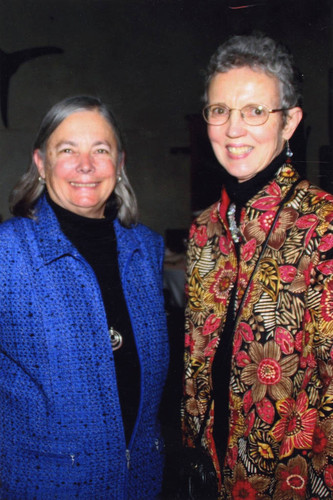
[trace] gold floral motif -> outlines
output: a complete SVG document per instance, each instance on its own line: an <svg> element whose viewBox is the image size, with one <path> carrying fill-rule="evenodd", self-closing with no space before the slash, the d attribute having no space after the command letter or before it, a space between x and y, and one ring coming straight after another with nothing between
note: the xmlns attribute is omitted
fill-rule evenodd
<svg viewBox="0 0 333 500"><path fill-rule="evenodd" d="M277 299L280 285L280 281L278 267L276 262L272 259L262 259L260 267L260 280L263 284L264 289L272 298L275 302Z"/></svg>
<svg viewBox="0 0 333 500"><path fill-rule="evenodd" d="M188 294L189 306L192 310L196 311L200 311L202 308L202 288L201 281L202 281L197 268L193 272L189 281Z"/></svg>
<svg viewBox="0 0 333 500"><path fill-rule="evenodd" d="M249 455L254 464L258 467L261 472L272 473L276 467L276 463L278 456L278 451L279 447L277 442L268 434L268 432L261 429L255 429L249 436L249 442L250 448Z"/></svg>

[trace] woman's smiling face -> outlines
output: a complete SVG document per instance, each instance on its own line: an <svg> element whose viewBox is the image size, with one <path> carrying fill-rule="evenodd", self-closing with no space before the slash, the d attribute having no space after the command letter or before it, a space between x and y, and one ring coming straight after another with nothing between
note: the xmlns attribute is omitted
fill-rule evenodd
<svg viewBox="0 0 333 500"><path fill-rule="evenodd" d="M261 71L256 71L247 66L233 69L225 73L218 73L213 77L208 90L208 104L224 104L228 107L233 109L227 122L222 125L208 125L208 135L215 154L219 162L227 171L231 175L237 178L240 183L252 178L260 171L264 170L277 155L283 150L285 141L291 137L301 118L302 114L300 108L293 108L289 113L286 124L284 125L282 112L271 113L266 123L256 126L246 124L238 110L249 104L265 105L269 109L276 109L281 107L279 86L278 80Z"/></svg>
<svg viewBox="0 0 333 500"><path fill-rule="evenodd" d="M103 217L105 205L115 187L118 173L117 171L118 155L117 141L110 125L98 111L76 111L64 119L51 135L47 142L45 155L38 150L34 151L34 159L40 174L45 180L47 189L51 199L64 208L79 215L94 218L99 218ZM118 170L122 170L119 165Z"/></svg>

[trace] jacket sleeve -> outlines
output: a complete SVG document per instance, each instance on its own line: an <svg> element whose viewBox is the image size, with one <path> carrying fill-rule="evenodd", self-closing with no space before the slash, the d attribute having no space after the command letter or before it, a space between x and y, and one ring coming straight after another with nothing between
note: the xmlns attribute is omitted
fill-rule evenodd
<svg viewBox="0 0 333 500"><path fill-rule="evenodd" d="M186 299L187 303L185 311L185 337L184 360L183 395L181 406L181 414L183 443L185 446L194 447L196 438L200 430L201 422L201 417L205 410L200 405L198 398L197 374L205 370L205 361L199 362L194 354L193 349L195 341L195 336L193 326L193 317L194 309L199 310L200 306L199 301L194 297L193 292L196 287L192 287L193 276L192 270L196 257L196 246L194 236L197 230L198 226L195 221L191 227L189 237L187 256L187 270Z"/></svg>
<svg viewBox="0 0 333 500"><path fill-rule="evenodd" d="M271 431L272 437L280 443L280 460L275 472L275 487L272 496L273 500L281 499L281 490L291 494L295 491L295 480L299 485L299 498L324 499L332 498L333 494L333 253L331 249L324 260L320 262L311 277L307 277L311 283L309 290L319 290L318 301L314 301L315 293L308 293L308 306L304 314L303 327L296 337L295 342L296 347L300 352L299 373L303 372L302 383L295 397L279 401L277 407L279 414L279 419ZM322 249L332 237L328 236L322 244Z"/></svg>

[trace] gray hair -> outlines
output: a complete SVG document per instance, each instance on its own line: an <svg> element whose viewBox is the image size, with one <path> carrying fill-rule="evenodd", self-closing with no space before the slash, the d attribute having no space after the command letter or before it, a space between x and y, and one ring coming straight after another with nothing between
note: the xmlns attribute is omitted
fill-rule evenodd
<svg viewBox="0 0 333 500"><path fill-rule="evenodd" d="M112 128L116 140L118 152L118 167L124 156L124 146L122 137L114 115L111 111L99 98L88 96L75 96L63 100L54 105L48 112L43 119L35 141L33 147L33 151L40 150L42 155L45 155L48 140L57 127L69 116L74 113L82 111L91 111L96 110L102 115ZM10 210L13 215L26 217L30 218L34 218L34 208L37 201L41 196L44 190L44 186L39 181L39 172L33 159L27 171L20 179L10 195ZM137 223L138 215L137 203L135 194L130 184L124 166L121 172L121 181L116 184L114 192L118 208L117 215L121 224L127 227ZM111 203L110 197L106 205Z"/></svg>
<svg viewBox="0 0 333 500"><path fill-rule="evenodd" d="M217 73L225 73L232 69L243 67L249 67L256 71L262 71L268 75L277 79L280 85L280 95L281 101L280 106L283 108L290 108L299 105L301 100L300 83L300 74L294 65L294 60L288 49L280 43L262 34L254 34L250 35L236 35L231 37L218 48L211 58L206 72L204 100L206 104L208 100L208 89L211 81Z"/></svg>

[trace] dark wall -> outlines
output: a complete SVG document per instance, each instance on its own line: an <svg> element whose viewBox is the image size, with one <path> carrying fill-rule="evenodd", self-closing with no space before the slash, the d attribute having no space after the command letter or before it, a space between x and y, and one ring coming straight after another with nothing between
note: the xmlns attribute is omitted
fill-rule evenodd
<svg viewBox="0 0 333 500"><path fill-rule="evenodd" d="M53 103L67 96L82 93L97 94L112 105L123 129L128 150L127 163L129 174L138 196L142 220L163 234L166 228L187 227L191 219L191 177L190 134L188 116L200 114L203 83L202 71L215 48L231 33L244 33L260 29L284 41L290 46L305 76L304 101L306 113L304 131L307 135L306 155L308 174L313 180L318 181L319 165L319 147L329 143L328 128L328 73L332 65L331 8L329 0L252 0L253 7L230 9L241 4L235 0L69 0L12 0L0 3L0 48L8 54L33 47L54 46L63 49L63 54L41 56L21 64L10 80L8 103L8 128L0 123L0 148L1 160L0 185L0 213L8 217L7 200L11 188L28 164L31 144L42 116ZM0 64L0 73L6 72L6 57Z"/></svg>

